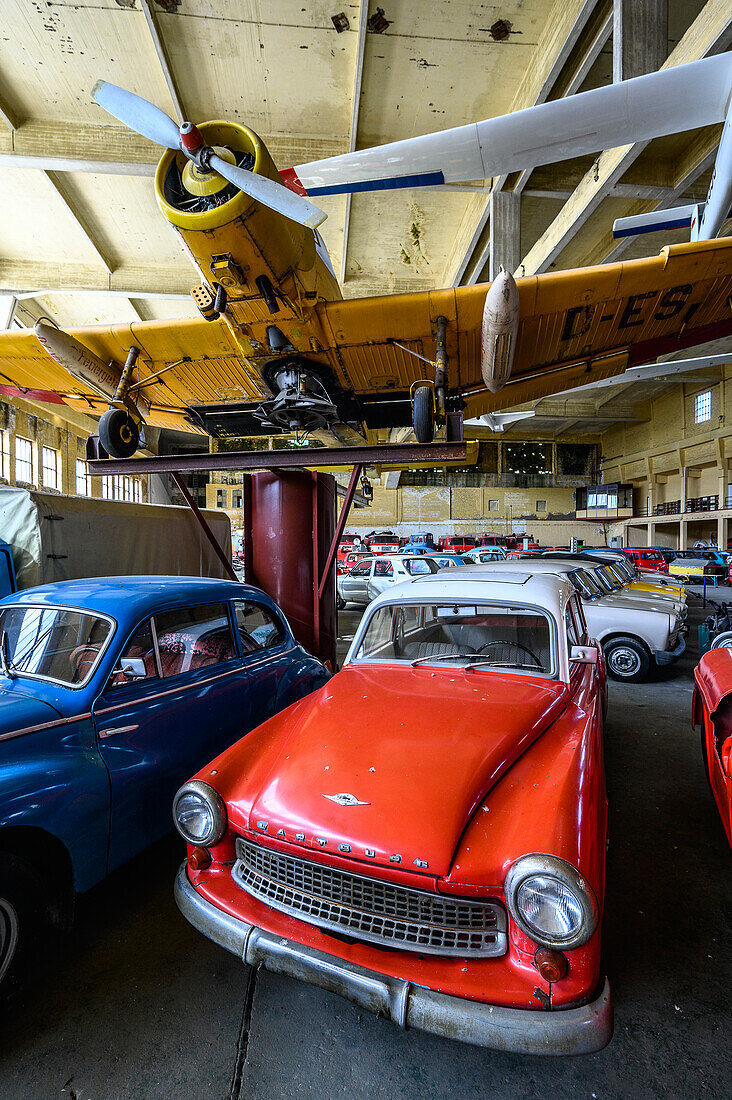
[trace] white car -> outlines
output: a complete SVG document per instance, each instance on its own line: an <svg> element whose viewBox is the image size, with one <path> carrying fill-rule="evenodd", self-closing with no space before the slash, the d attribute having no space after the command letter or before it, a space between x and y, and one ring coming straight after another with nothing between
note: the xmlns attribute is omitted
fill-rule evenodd
<svg viewBox="0 0 732 1100"><path fill-rule="evenodd" d="M354 566L349 573L337 577L337 604L340 610L349 602L364 607L377 595L392 585L410 580L414 577L438 572L438 565L429 556L405 555L383 555L365 559Z"/></svg>
<svg viewBox="0 0 732 1100"><path fill-rule="evenodd" d="M472 549L461 555L465 564L482 564L493 561L501 561L506 560L507 556L506 552L501 546L479 546Z"/></svg>
<svg viewBox="0 0 732 1100"><path fill-rule="evenodd" d="M466 566L463 572L470 575L501 576L506 570L535 574L550 573L568 576L581 598L590 635L602 645L608 673L614 679L626 682L637 682L647 677L653 665L659 667L676 661L685 651L685 625L677 613L652 607L644 607L621 596L610 598L598 594L586 584L586 572L581 562L573 560L524 559L481 566Z"/></svg>

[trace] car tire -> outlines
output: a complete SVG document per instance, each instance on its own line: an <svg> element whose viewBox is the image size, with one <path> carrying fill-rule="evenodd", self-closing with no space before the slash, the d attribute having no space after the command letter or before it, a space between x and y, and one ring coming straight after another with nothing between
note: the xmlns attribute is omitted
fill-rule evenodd
<svg viewBox="0 0 732 1100"><path fill-rule="evenodd" d="M8 1001L19 991L37 954L42 928L42 914L45 910L41 883L32 865L17 856L7 853L0 853L0 1004Z"/></svg>
<svg viewBox="0 0 732 1100"><path fill-rule="evenodd" d="M434 436L434 408L432 391L429 386L420 386L415 390L413 404L413 428L417 441L422 444L432 443Z"/></svg>
<svg viewBox="0 0 732 1100"><path fill-rule="evenodd" d="M630 637L621 636L611 639L603 648L608 676L619 682L633 683L640 682L646 678L650 669L650 657L641 643Z"/></svg>

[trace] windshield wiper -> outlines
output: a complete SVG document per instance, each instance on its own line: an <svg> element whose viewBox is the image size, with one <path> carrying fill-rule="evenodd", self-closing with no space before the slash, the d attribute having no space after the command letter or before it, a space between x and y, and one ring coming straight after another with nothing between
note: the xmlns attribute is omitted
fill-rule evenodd
<svg viewBox="0 0 732 1100"><path fill-rule="evenodd" d="M0 670L5 677L12 678L16 678L16 673L13 666L8 657L7 642L7 635L4 629L0 638Z"/></svg>
<svg viewBox="0 0 732 1100"><path fill-rule="evenodd" d="M457 653L427 655L413 659L410 663L413 668L421 663L436 662L447 660L470 660L481 655L474 653Z"/></svg>
<svg viewBox="0 0 732 1100"><path fill-rule="evenodd" d="M491 661L485 658L469 665L467 671L471 671L479 665L484 664L497 668L527 668L536 672L545 673L547 670L542 666L532 663L512 662L503 662Z"/></svg>

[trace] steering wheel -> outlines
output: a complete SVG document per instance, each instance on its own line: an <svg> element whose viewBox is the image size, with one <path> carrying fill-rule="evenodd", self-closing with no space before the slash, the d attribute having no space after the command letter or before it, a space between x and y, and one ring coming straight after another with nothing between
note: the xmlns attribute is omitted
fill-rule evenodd
<svg viewBox="0 0 732 1100"><path fill-rule="evenodd" d="M97 645L89 644L85 645L81 645L72 650L69 656L69 660L72 676L75 677L78 675L79 667L84 654L88 652L93 653L96 658L100 649Z"/></svg>
<svg viewBox="0 0 732 1100"><path fill-rule="evenodd" d="M512 650L528 656L535 664L538 668L543 670L544 666L533 651L523 644L510 641L498 640L492 640L483 644L477 651L480 655L486 653L493 647L502 647L510 651ZM510 664L510 658L505 662Z"/></svg>

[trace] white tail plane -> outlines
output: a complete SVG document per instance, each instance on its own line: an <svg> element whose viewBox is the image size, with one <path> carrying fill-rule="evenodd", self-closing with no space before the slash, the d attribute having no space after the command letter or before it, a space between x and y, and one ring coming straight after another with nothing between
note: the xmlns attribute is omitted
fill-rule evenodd
<svg viewBox="0 0 732 1100"><path fill-rule="evenodd" d="M616 219L613 225L613 237L619 238L662 230L689 227L691 241L711 240L719 236L725 222L732 214L732 97L727 108L727 113L706 200L702 203L658 210L645 214Z"/></svg>

